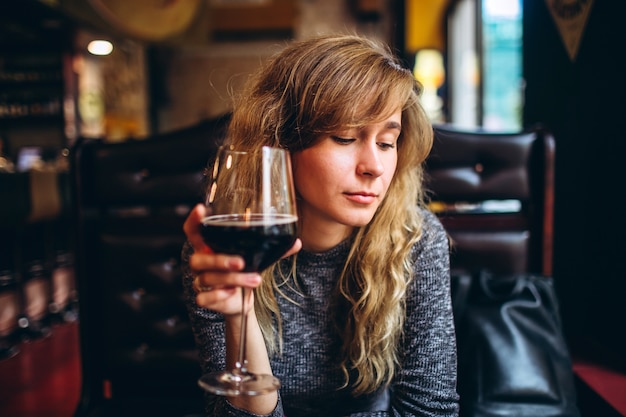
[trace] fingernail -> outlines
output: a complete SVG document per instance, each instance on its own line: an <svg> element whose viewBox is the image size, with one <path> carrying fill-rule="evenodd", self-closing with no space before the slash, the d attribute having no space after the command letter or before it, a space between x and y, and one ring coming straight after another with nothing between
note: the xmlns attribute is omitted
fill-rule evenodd
<svg viewBox="0 0 626 417"><path fill-rule="evenodd" d="M229 258L227 259L226 260L226 267L230 269L239 269L242 267L241 262L239 259L235 258Z"/></svg>
<svg viewBox="0 0 626 417"><path fill-rule="evenodd" d="M247 278L247 282L251 285L256 285L260 283L261 281L261 276L257 274L250 274Z"/></svg>

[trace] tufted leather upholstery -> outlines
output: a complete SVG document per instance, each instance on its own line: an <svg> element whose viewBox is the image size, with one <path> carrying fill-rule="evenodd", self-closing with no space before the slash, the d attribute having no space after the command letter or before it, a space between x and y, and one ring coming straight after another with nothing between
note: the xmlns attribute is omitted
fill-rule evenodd
<svg viewBox="0 0 626 417"><path fill-rule="evenodd" d="M76 267L80 312L80 331L83 386L81 400L76 416L158 416L177 417L203 412L202 393L196 381L200 374L195 345L182 296L180 261L180 253L184 240L182 224L190 208L201 199L205 167L223 138L228 117L221 117L190 128L138 141L107 143L97 140L80 140L73 150L72 175L77 227Z"/></svg>
<svg viewBox="0 0 626 417"><path fill-rule="evenodd" d="M459 130L447 125L436 125L433 148L427 160L427 185L431 192L431 206L437 211L452 239L453 245L451 263L453 269L474 272L485 269L504 274L524 272L542 273L549 276L552 272L552 246L554 179L554 140L550 133L540 128L514 133L490 133L476 129Z"/></svg>

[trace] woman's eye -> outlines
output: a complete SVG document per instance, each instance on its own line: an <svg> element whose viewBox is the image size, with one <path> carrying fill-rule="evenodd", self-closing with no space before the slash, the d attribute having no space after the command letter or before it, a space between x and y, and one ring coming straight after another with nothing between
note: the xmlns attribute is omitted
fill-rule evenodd
<svg viewBox="0 0 626 417"><path fill-rule="evenodd" d="M336 142L340 144L349 144L355 141L355 139L351 138L345 138L337 136L332 136L332 139Z"/></svg>
<svg viewBox="0 0 626 417"><path fill-rule="evenodd" d="M395 143L389 143L381 142L377 144L379 145L378 146L385 150L388 149L392 149L396 147Z"/></svg>

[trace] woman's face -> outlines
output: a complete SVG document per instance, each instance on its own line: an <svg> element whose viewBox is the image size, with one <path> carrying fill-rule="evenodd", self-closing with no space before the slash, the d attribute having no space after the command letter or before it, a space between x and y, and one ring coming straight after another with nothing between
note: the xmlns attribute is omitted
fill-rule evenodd
<svg viewBox="0 0 626 417"><path fill-rule="evenodd" d="M397 140L400 134L402 114L400 108L386 119L363 127L338 131L318 139L313 146L294 153L292 157L295 187L299 195L298 206L301 222L301 237L305 248L312 250L322 250L330 248L349 236L353 228L363 226L369 223L385 196L396 169L397 161Z"/></svg>

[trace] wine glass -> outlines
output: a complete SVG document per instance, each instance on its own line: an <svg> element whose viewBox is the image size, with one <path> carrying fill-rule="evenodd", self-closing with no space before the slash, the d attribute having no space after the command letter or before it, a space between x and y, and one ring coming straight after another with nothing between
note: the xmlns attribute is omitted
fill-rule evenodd
<svg viewBox="0 0 626 417"><path fill-rule="evenodd" d="M242 151L223 147L219 149L211 172L206 204L208 215L202 220L201 233L208 246L216 253L236 254L242 256L245 262L244 272L261 272L278 260L295 243L297 216L290 158L289 153L283 149L266 146L256 151ZM247 368L246 349L247 312L244 308L250 289L242 288L242 321L238 359L233 369L203 375L198 382L202 388L215 394L229 396L265 394L280 388L280 381L272 375L253 374Z"/></svg>

